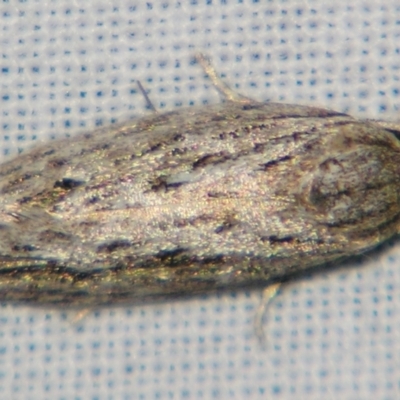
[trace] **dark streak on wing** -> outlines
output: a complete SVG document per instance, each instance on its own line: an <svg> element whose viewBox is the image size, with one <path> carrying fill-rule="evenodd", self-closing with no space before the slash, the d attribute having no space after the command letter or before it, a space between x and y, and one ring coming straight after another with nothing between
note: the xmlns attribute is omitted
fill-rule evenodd
<svg viewBox="0 0 400 400"><path fill-rule="evenodd" d="M292 159L292 157L288 155L285 155L285 156L272 160L271 160L266 163L260 165L262 166L264 171L273 166L281 163L285 161L288 161Z"/></svg>
<svg viewBox="0 0 400 400"><path fill-rule="evenodd" d="M84 185L86 183L84 181L71 178L67 177L69 178L62 178L61 180L57 180L54 184L53 188L59 188L63 189L68 190Z"/></svg>
<svg viewBox="0 0 400 400"><path fill-rule="evenodd" d="M104 252L107 253L111 253L116 251L122 248L128 248L132 246L132 242L131 242L127 240L122 239L118 240L114 240L109 242L103 243L98 246L97 247L97 252L100 253Z"/></svg>

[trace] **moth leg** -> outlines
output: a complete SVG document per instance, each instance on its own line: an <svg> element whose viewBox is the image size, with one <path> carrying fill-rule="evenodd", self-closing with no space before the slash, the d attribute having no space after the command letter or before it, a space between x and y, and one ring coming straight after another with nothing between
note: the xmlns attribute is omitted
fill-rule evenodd
<svg viewBox="0 0 400 400"><path fill-rule="evenodd" d="M261 344L265 346L267 341L266 338L265 331L263 327L263 320L266 314L266 312L273 299L275 298L282 284L281 282L277 282L268 286L263 290L262 295L262 299L256 311L254 318L254 327L256 336Z"/></svg>
<svg viewBox="0 0 400 400"><path fill-rule="evenodd" d="M142 85L140 81L138 79L137 82L139 89L144 97L146 101L147 108L156 113L158 113L158 112L153 104L150 99Z"/></svg>
<svg viewBox="0 0 400 400"><path fill-rule="evenodd" d="M212 84L222 96L225 100L234 102L245 103L250 103L255 101L242 95L235 92L218 77L216 71L212 65L209 58L207 58L203 53L199 53L195 55L196 61L200 64L202 68L205 73L209 78L211 80Z"/></svg>
<svg viewBox="0 0 400 400"><path fill-rule="evenodd" d="M77 312L71 322L71 324L75 326L79 324L83 320L93 311L91 308L84 308L84 309L77 311Z"/></svg>

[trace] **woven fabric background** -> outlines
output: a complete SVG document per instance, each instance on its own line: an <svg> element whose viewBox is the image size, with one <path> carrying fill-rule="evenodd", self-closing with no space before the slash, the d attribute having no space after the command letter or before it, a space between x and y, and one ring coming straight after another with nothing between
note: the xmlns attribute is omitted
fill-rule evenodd
<svg viewBox="0 0 400 400"><path fill-rule="evenodd" d="M135 82L139 78L159 111L219 101L219 97L192 58L200 50L210 56L218 72L230 86L255 99L324 106L360 117L397 120L400 106L400 3L395 0L346 1L256 0L124 1L4 0L0 2L0 163L34 143L71 135L149 112ZM329 399L398 399L400 391L400 244L396 240L359 263L345 263L342 268L288 284L270 306L264 322L268 348L262 350L254 334L253 317L262 297L260 291L226 293L161 304L93 311L74 325L75 311L39 309L5 304L0 309L0 399L7 399Z"/></svg>

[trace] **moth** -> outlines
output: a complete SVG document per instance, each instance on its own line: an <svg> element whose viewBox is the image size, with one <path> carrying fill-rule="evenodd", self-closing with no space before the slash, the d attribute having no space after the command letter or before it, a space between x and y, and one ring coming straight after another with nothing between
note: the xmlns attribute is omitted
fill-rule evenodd
<svg viewBox="0 0 400 400"><path fill-rule="evenodd" d="M200 54L197 59L225 99L222 104L188 108L161 114L154 112L145 117L39 146L0 166L0 300L21 303L88 307L126 303L243 287L264 286L285 280L295 274L369 250L398 233L400 224L400 125L377 121L359 120L342 113L321 108L257 101L238 95L222 83L206 58Z"/></svg>

